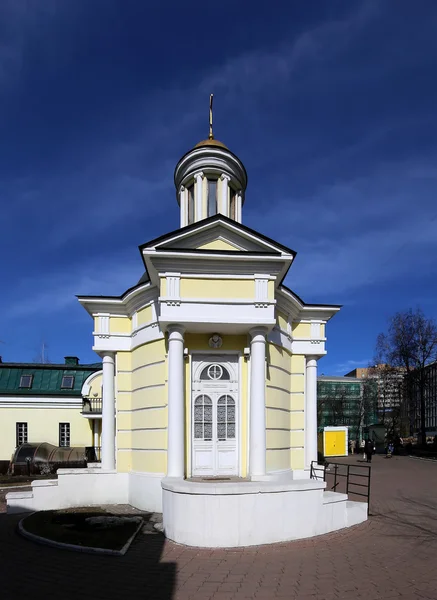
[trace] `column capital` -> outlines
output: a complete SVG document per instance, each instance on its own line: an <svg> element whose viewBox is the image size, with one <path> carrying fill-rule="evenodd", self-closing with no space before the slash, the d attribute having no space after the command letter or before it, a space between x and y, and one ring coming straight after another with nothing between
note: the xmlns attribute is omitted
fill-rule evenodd
<svg viewBox="0 0 437 600"><path fill-rule="evenodd" d="M179 324L171 324L167 326L167 331L170 337L171 335L173 339L178 337L178 333L182 340L185 332L185 328L183 325Z"/></svg>
<svg viewBox="0 0 437 600"><path fill-rule="evenodd" d="M263 336L264 337L264 339L268 332L268 328L263 326L257 326L249 330L249 333L252 339L251 341L253 342L255 337L259 336Z"/></svg>
<svg viewBox="0 0 437 600"><path fill-rule="evenodd" d="M104 363L106 358L107 359L106 362L109 360L113 361L115 358L115 352L113 351L103 351L99 353Z"/></svg>
<svg viewBox="0 0 437 600"><path fill-rule="evenodd" d="M180 191L182 194L185 190L185 187L186 186L182 185L180 187Z"/></svg>
<svg viewBox="0 0 437 600"><path fill-rule="evenodd" d="M204 177L204 173L201 171L194 173L194 175L193 175L196 180L199 178L203 179Z"/></svg>
<svg viewBox="0 0 437 600"><path fill-rule="evenodd" d="M317 366L317 362L320 357L321 356L313 355L306 355L306 366L316 367ZM314 364L309 364L309 363L313 363Z"/></svg>
<svg viewBox="0 0 437 600"><path fill-rule="evenodd" d="M228 181L232 180L230 179L232 178L228 175L224 173L223 172L220 176L220 179L223 181L227 180Z"/></svg>

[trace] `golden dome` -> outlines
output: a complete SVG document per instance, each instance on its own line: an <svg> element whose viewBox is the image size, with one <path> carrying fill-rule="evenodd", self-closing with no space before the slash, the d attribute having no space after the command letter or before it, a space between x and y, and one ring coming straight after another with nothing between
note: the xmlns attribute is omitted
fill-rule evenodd
<svg viewBox="0 0 437 600"><path fill-rule="evenodd" d="M229 150L225 144L213 138L212 139L208 139L201 141L200 142L196 144L194 148L197 148L205 146L215 146L223 148Z"/></svg>

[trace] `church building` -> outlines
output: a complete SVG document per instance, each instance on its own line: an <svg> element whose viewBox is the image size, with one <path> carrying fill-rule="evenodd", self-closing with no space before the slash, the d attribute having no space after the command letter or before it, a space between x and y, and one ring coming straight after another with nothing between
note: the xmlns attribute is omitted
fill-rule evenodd
<svg viewBox="0 0 437 600"><path fill-rule="evenodd" d="M226 145L214 138L211 129L209 138L197 144L179 160L173 173L181 227L139 246L145 275L120 297L80 296L79 301L94 321L94 350L103 360L102 387L103 400L101 440L102 466L85 471L59 472L58 482L45 497L56 506L121 502L146 510L163 512L165 535L178 542L199 546L241 546L294 539L324 533L365 520L367 504L348 501L347 495L324 491L325 483L310 478L311 464L317 461L317 360L326 354L326 324L341 308L336 305L306 303L283 283L295 258L295 251L243 225L248 175L242 162ZM44 493L41 485L20 503L35 508L36 495Z"/></svg>

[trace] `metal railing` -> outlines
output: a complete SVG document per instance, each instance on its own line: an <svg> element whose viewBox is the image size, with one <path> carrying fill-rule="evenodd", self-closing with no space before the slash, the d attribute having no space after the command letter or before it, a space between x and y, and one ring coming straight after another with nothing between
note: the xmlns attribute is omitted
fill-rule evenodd
<svg viewBox="0 0 437 600"><path fill-rule="evenodd" d="M310 478L318 480L324 480L327 484L327 489L334 491L339 491L338 486L342 487L344 493L366 498L367 502L367 512L369 516L371 482L371 469L370 465L359 465L340 463L328 461L321 465L316 461L311 461Z"/></svg>
<svg viewBox="0 0 437 600"><path fill-rule="evenodd" d="M82 403L82 414L102 414L102 398L83 398Z"/></svg>

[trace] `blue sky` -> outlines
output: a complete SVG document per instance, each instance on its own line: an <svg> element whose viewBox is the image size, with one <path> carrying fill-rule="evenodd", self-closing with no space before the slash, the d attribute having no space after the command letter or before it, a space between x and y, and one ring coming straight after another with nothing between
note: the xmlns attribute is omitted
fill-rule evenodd
<svg viewBox="0 0 437 600"><path fill-rule="evenodd" d="M50 0L38 1L2 0L0 6L0 163L1 236L0 353L5 361L32 361L44 339L52 362L62 361L65 355L78 355L83 363L97 359L92 350L92 321L75 299L75 294L119 294L138 280L143 271L137 245L178 227L179 218L172 178L177 159L198 141L207 137L208 93L215 93L215 132L243 161L250 176L242 222L299 252L286 283L306 301L344 304L344 308L328 325L328 356L319 363L320 373L341 374L372 359L376 337L394 311L421 306L427 316L437 317L437 120L437 5L433 0L329 1L262 3L224 0L220 3L192 2L142 2L138 0Z"/></svg>

